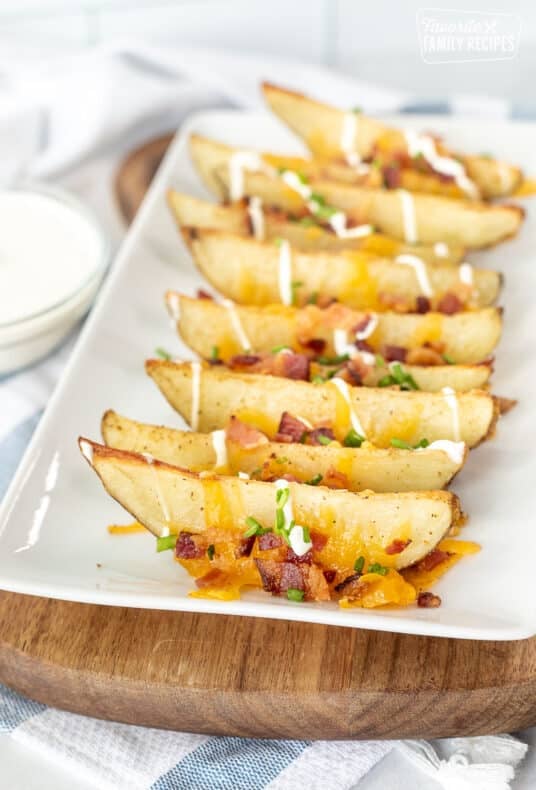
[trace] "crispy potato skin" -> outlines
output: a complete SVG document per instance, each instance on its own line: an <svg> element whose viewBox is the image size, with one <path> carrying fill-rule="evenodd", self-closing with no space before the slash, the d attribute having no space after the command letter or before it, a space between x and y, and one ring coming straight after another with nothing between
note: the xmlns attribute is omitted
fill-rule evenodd
<svg viewBox="0 0 536 790"><path fill-rule="evenodd" d="M245 519L251 514L262 523L273 524L275 516L275 486L271 483L220 476L200 479L196 474L156 460L149 462L143 456L103 446L81 437L79 443L82 452L99 477L106 491L154 534L159 536L184 529L199 534L216 529L229 540L238 541L246 527ZM441 491L386 494L369 492L357 493L289 483L296 519L329 538L326 555L332 554L334 559L349 546L360 547L372 559L385 557L384 548L403 533L411 541L400 554L392 555L390 566L399 569L414 563L427 554L459 519L460 513L459 501L455 495Z"/></svg>
<svg viewBox="0 0 536 790"><path fill-rule="evenodd" d="M225 427L232 414L253 424L271 437L275 435L282 411L289 410L316 425L332 425L337 438L342 440L351 426L349 411L340 400L335 387L329 383L321 385L254 374L244 374L204 366L202 370L199 397L198 430L209 431ZM389 447L392 438L400 438L414 445L425 438L429 441L461 438L470 447L477 445L493 432L499 413L498 403L486 392L478 390L457 394L461 437L456 437L452 411L441 393L409 392L361 387L349 389L351 402L369 440L378 447ZM188 422L191 418L192 400L192 363L148 360L146 370L169 402Z"/></svg>
<svg viewBox="0 0 536 790"><path fill-rule="evenodd" d="M430 490L444 488L459 470L465 461L467 454L461 464L455 464L443 451L431 450L417 453L395 448L381 449L368 447L357 450L336 446L323 447L270 442L248 450L227 439L228 473L236 474L240 471L251 473L265 465L267 476L289 474L306 483L318 474L329 480L329 470L334 469L345 475L350 491L373 490L377 492ZM129 452L146 453L164 462L197 472L214 470L217 459L210 435L140 423L121 416L109 410L103 417L101 427L102 435L106 445Z"/></svg>

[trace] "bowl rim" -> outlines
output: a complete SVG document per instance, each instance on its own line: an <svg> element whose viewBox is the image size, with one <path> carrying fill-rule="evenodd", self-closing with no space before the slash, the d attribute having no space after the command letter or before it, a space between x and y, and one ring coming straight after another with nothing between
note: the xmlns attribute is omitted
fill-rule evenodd
<svg viewBox="0 0 536 790"><path fill-rule="evenodd" d="M109 266L111 259L111 243L109 237L104 231L94 212L80 199L64 188L36 181L24 181L0 191L4 192L24 192L38 194L53 199L75 212L87 222L95 231L100 247L97 263L86 278L72 291L66 296L43 309L29 314L13 321L0 322L0 333L6 332L10 330L25 329L25 325L53 315L63 307L66 307L97 278L100 281Z"/></svg>

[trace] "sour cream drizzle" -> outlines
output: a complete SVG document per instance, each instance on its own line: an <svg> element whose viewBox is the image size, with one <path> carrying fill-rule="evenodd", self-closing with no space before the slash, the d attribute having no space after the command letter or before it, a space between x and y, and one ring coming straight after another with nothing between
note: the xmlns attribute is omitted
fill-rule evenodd
<svg viewBox="0 0 536 790"><path fill-rule="evenodd" d="M230 156L229 163L229 190L231 201L236 201L241 200L244 195L244 172L267 172L269 169L258 153L251 151L236 151Z"/></svg>
<svg viewBox="0 0 536 790"><path fill-rule="evenodd" d="M434 252L437 257L444 258L448 257L449 253L449 249L448 245L444 242L438 242L434 244Z"/></svg>
<svg viewBox="0 0 536 790"><path fill-rule="evenodd" d="M145 459L152 470L153 478L157 497L161 510L168 525L171 520L169 510L160 484L160 480L156 469L154 466L154 457L147 453L140 453ZM170 532L169 526L162 528L161 537L169 536Z"/></svg>
<svg viewBox="0 0 536 790"><path fill-rule="evenodd" d="M474 286L474 272L473 268L471 264L463 261L459 268L459 278L462 283L469 286Z"/></svg>
<svg viewBox="0 0 536 790"><path fill-rule="evenodd" d="M254 238L261 241L265 239L265 229L264 214L262 208L262 201L258 196L254 196L249 199L247 210L251 222Z"/></svg>
<svg viewBox="0 0 536 790"><path fill-rule="evenodd" d="M419 448L418 451L439 450L445 453L453 463L458 464L462 463L465 453L466 444L462 441L456 441L446 440L437 440L431 443L425 448Z"/></svg>
<svg viewBox="0 0 536 790"><path fill-rule="evenodd" d="M299 194L306 201L310 199L312 194L312 188L301 180L297 173L290 170L285 170L281 175L281 177L288 187Z"/></svg>
<svg viewBox="0 0 536 790"><path fill-rule="evenodd" d="M371 336L378 326L379 320L377 313L370 313L368 316L368 321L366 325L360 330L356 331L355 336L356 340L360 341L366 339Z"/></svg>
<svg viewBox="0 0 536 790"><path fill-rule="evenodd" d="M199 423L200 390L201 376L201 363L197 361L191 362L192 384L192 397L190 422L192 430L197 431Z"/></svg>
<svg viewBox="0 0 536 790"><path fill-rule="evenodd" d="M226 433L224 429L211 431L211 439L214 450L216 454L216 459L215 468L226 467L228 462L226 440Z"/></svg>
<svg viewBox="0 0 536 790"><path fill-rule="evenodd" d="M360 357L366 365L375 365L375 356L369 352L357 349L356 346L348 341L348 332L344 329L338 328L334 330L334 343L335 353L339 356L344 356L346 354L352 358Z"/></svg>
<svg viewBox="0 0 536 790"><path fill-rule="evenodd" d="M442 391L444 398L452 413L454 441L458 442L461 440L459 410L459 406L456 392L450 387L443 387Z"/></svg>
<svg viewBox="0 0 536 790"><path fill-rule="evenodd" d="M351 424L353 429L361 436L366 438L366 434L361 424L350 397L348 385L343 379L335 377L336 378L331 379L331 384L337 388L349 407Z"/></svg>
<svg viewBox="0 0 536 790"><path fill-rule="evenodd" d="M235 304L232 300L224 299L221 303L224 308L228 311L229 316L233 330L239 341L239 342L245 352L251 350L252 346L242 324L239 316L237 312Z"/></svg>
<svg viewBox="0 0 536 790"><path fill-rule="evenodd" d="M417 223L416 218L414 199L412 194L406 190L402 189L397 190L401 203L402 217L405 242L412 243L416 243L418 239Z"/></svg>
<svg viewBox="0 0 536 790"><path fill-rule="evenodd" d="M288 481L283 479L277 479L275 485L277 490L288 490L289 494L286 502L282 510L284 518L284 528L288 535L290 546L296 555L302 556L312 548L312 542L304 540L304 532L303 527L299 525L294 525L291 529L290 526L294 518L291 495Z"/></svg>
<svg viewBox="0 0 536 790"><path fill-rule="evenodd" d="M464 165L460 162L450 157L443 156L438 153L434 139L428 135L423 135L411 130L406 130L404 134L410 156L415 156L421 154L436 172L453 177L455 182L460 189L473 199L479 199L479 191L475 184L467 175Z"/></svg>
<svg viewBox="0 0 536 790"><path fill-rule="evenodd" d="M282 240L279 247L279 259L278 278L280 298L282 303L286 305L292 305L293 300L292 287L292 260L290 243L286 240Z"/></svg>
<svg viewBox="0 0 536 790"><path fill-rule="evenodd" d="M403 254L395 257L395 263L411 266L414 270L422 293L427 297L433 297L433 289L430 282L425 264L423 260L415 255L407 254Z"/></svg>

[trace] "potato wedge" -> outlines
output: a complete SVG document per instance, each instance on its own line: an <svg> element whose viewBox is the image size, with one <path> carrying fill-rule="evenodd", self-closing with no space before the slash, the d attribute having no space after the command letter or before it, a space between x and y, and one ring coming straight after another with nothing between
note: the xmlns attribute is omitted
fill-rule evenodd
<svg viewBox="0 0 536 790"><path fill-rule="evenodd" d="M341 147L341 138L345 112L334 107L320 103L302 95L265 82L262 89L266 100L272 110L295 132L304 140L315 156L340 159L344 154ZM482 196L487 199L508 196L518 187L522 180L523 174L519 168L487 156L461 155L456 154L464 164L468 175L478 186ZM407 144L401 131L388 127L379 121L360 113L358 131L356 138L356 149L362 158L372 155L375 150L392 150L407 151ZM427 192L425 179L418 179L416 188ZM427 180L436 185L440 179L428 176ZM446 150L444 154L453 155Z"/></svg>
<svg viewBox="0 0 536 790"><path fill-rule="evenodd" d="M290 279L294 284L294 299L299 304L306 304L314 294L333 298L356 309L386 310L391 296L407 303L413 310L417 299L423 292L415 270L411 267L358 250L345 253L305 252L292 250ZM239 303L260 305L273 304L281 301L280 276L280 248L275 243L263 242L216 230L183 228L182 234L200 271L218 291ZM455 292L464 304L470 301L474 306L483 307L494 303L499 293L502 279L500 274L491 270L473 269L474 286L469 288L461 282L459 269L449 264L424 265L433 294L432 305L437 304L447 292Z"/></svg>
<svg viewBox="0 0 536 790"><path fill-rule="evenodd" d="M250 342L252 352L269 352L280 346L286 346L300 352L308 348L300 342L300 330L309 319L315 326L314 336L325 341L324 355L334 355L333 322L323 327L321 321L326 317L325 313L311 307L300 309L284 306L248 307L236 305L235 309L244 331ZM216 347L219 358L226 362L233 356L244 352L228 311L219 303L204 299L195 299L170 291L166 296L171 315L175 316L178 307L177 330L186 344L204 359L210 359ZM448 364L429 366L404 364L404 369L413 376L420 389L439 392L445 385L457 390L466 390L485 387L492 371L490 364ZM441 331L435 340L445 344L445 352L449 359L464 362L467 355L475 357L474 339L482 348L482 331L486 325L482 320L481 310L452 316L437 316ZM378 313L378 326L366 341L377 353L386 345L409 346L426 328L429 318L414 314ZM362 383L366 386L375 386L387 371L384 364L372 368ZM366 318L366 313L352 312L345 316L340 328L355 327ZM498 314L492 311L490 319ZM492 350L488 345L487 354Z"/></svg>
<svg viewBox="0 0 536 790"><path fill-rule="evenodd" d="M276 489L273 483L227 477L200 478L197 474L138 454L114 449L80 438L79 445L82 453L99 477L106 491L158 538L185 530L195 534L215 536L216 553L221 549L218 541L238 543L247 527L246 518L251 515L262 524L273 524L275 519ZM296 520L328 538L328 542L322 552L322 562L351 568L356 557L363 553L367 560L389 563L390 567L400 569L409 566L428 554L459 518L460 510L458 498L449 492L360 493L289 483ZM410 542L399 554L388 554L383 550L402 535Z"/></svg>
<svg viewBox="0 0 536 790"><path fill-rule="evenodd" d="M316 426L328 425L333 428L336 438L342 441L358 419L362 427L361 434L377 447L389 447L394 437L414 445L424 439L431 441L444 439L465 441L469 447L475 446L493 432L500 410L494 398L486 392L478 390L456 394L457 409L453 409L449 399L442 393L414 392L358 387L349 388L349 405L332 381L321 385L263 375L235 373L219 367L208 367L199 363L147 360L146 369L173 408L196 430L209 431L224 427L233 415L257 427L270 438L275 437L281 415L286 409ZM198 380L193 371L199 371Z"/></svg>
<svg viewBox="0 0 536 790"><path fill-rule="evenodd" d="M145 424L130 420L112 411L107 411L102 419L101 430L106 445L125 451L148 454L161 461L197 472L210 470L235 475L240 471L258 477L262 474L264 478L289 474L304 483L321 474L323 481L329 481L331 469L344 476L350 491L373 490L377 492L443 489L466 462L467 450L460 464L442 450L427 448L418 452L395 448L383 449L367 446L357 449L342 447L335 443L327 446L310 446L303 444L270 442L248 449L227 438L227 464L225 468L216 468L217 458L211 435Z"/></svg>
<svg viewBox="0 0 536 790"><path fill-rule="evenodd" d="M359 249L381 257L392 258L402 254L412 254L429 263L460 263L463 259L465 252L464 248L458 245L408 245L377 233L361 238L340 238L330 229L317 224L306 226L265 206L263 210L265 234L265 240L270 241L280 238L286 238L296 249L307 250L341 252L352 249ZM216 229L245 236L253 236L247 210L246 202L239 202L229 205L221 206L180 193L173 190L168 190L168 203L179 229L185 227Z"/></svg>

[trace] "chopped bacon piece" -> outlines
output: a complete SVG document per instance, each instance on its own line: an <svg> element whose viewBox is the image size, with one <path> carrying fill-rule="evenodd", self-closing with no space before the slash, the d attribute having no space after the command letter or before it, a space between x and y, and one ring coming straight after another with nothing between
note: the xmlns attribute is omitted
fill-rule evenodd
<svg viewBox="0 0 536 790"><path fill-rule="evenodd" d="M202 289L198 289L197 292L197 298L200 299L210 300L214 300L212 295L206 291Z"/></svg>
<svg viewBox="0 0 536 790"><path fill-rule="evenodd" d="M347 592L347 588L350 586L354 586L354 583L359 581L362 575L362 574L357 572L352 574L345 578L342 582L338 583L335 587L335 592Z"/></svg>
<svg viewBox="0 0 536 790"><path fill-rule="evenodd" d="M214 568L204 575L205 576L200 577L195 580L197 587L201 588L214 585L221 585L225 578L225 574L221 570Z"/></svg>
<svg viewBox="0 0 536 790"><path fill-rule="evenodd" d="M401 178L400 167L393 165L387 165L382 168L382 172L384 184L388 189L394 189L400 187L401 183Z"/></svg>
<svg viewBox="0 0 536 790"><path fill-rule="evenodd" d="M307 567L305 580L306 582L306 598L316 601L326 601L331 599L331 597L327 581L321 568L313 564Z"/></svg>
<svg viewBox="0 0 536 790"><path fill-rule="evenodd" d="M230 358L227 364L232 369L240 367L249 367L255 365L261 361L261 357L259 355L245 354L234 355L234 356Z"/></svg>
<svg viewBox="0 0 536 790"><path fill-rule="evenodd" d="M273 533L269 532L261 535L258 538L258 546L259 550L263 551L278 548L283 545L283 539L279 536Z"/></svg>
<svg viewBox="0 0 536 790"><path fill-rule="evenodd" d="M437 306L438 311L444 314L451 315L461 311L463 308L463 304L457 295L451 292L447 292L440 300Z"/></svg>
<svg viewBox="0 0 536 790"><path fill-rule="evenodd" d="M275 560L264 560L256 558L255 562L260 574L264 590L275 595L284 593L291 588L303 591L305 600L330 600L329 589L322 570L317 565L299 564L288 562L279 562Z"/></svg>
<svg viewBox="0 0 536 790"><path fill-rule="evenodd" d="M255 539L255 535L249 536L251 537L241 539L234 553L236 558L245 557L249 557L252 551L254 545Z"/></svg>
<svg viewBox="0 0 536 790"><path fill-rule="evenodd" d="M309 378L309 366L310 362L308 357L304 354L292 353L285 353L278 356L278 361L281 365L282 369L281 373L278 374L290 379L307 381Z"/></svg>
<svg viewBox="0 0 536 790"><path fill-rule="evenodd" d="M354 344L358 350L362 351L366 351L370 353L374 353L374 350L370 344L365 340L356 340Z"/></svg>
<svg viewBox="0 0 536 790"><path fill-rule="evenodd" d="M385 549L385 553L389 555L393 555L401 553L411 542L411 539L401 540L403 539L394 539Z"/></svg>
<svg viewBox="0 0 536 790"><path fill-rule="evenodd" d="M307 431L307 426L297 418L286 411L282 414L275 440L275 441L292 442L301 442L302 439Z"/></svg>
<svg viewBox="0 0 536 790"><path fill-rule="evenodd" d="M321 338L312 338L302 345L316 354L321 354L325 351L326 345L326 341Z"/></svg>
<svg viewBox="0 0 536 790"><path fill-rule="evenodd" d="M346 362L346 367L350 376L355 384L358 385L363 382L370 370L370 366L365 363L362 358L356 357Z"/></svg>
<svg viewBox="0 0 536 790"><path fill-rule="evenodd" d="M332 569L328 569L323 571L324 577L325 578L327 583L330 584L333 582L336 576L336 571Z"/></svg>
<svg viewBox="0 0 536 790"><path fill-rule="evenodd" d="M322 309L326 309L339 301L334 297L332 297L326 294L320 294L317 299L316 303L318 307Z"/></svg>
<svg viewBox="0 0 536 790"><path fill-rule="evenodd" d="M431 348L420 347L422 348L413 349L409 350L406 359L407 364L421 366L433 366L444 365L445 361L439 352Z"/></svg>
<svg viewBox="0 0 536 790"><path fill-rule="evenodd" d="M226 435L228 440L235 442L245 449L252 449L268 443L268 438L259 430L243 422L234 416L232 416L226 430Z"/></svg>
<svg viewBox="0 0 536 790"><path fill-rule="evenodd" d="M431 309L431 304L429 299L425 296L419 295L416 300L416 313L423 314L428 313Z"/></svg>
<svg viewBox="0 0 536 790"><path fill-rule="evenodd" d="M321 427L313 429L307 432L305 440L305 444L317 446L322 444L319 438L321 436L325 437L331 441L335 440L335 436L331 428L325 427Z"/></svg>
<svg viewBox="0 0 536 790"><path fill-rule="evenodd" d="M424 608L436 608L440 606L442 602L440 597L430 592L419 592L417 600L417 606Z"/></svg>
<svg viewBox="0 0 536 790"><path fill-rule="evenodd" d="M324 548L328 541L328 537L320 533L311 530L310 535L311 541L313 545L313 551L317 552L321 552Z"/></svg>
<svg viewBox="0 0 536 790"><path fill-rule="evenodd" d="M433 550L415 565L420 570L429 571L446 560L450 556L449 553L436 548Z"/></svg>
<svg viewBox="0 0 536 790"><path fill-rule="evenodd" d="M399 313L406 313L412 311L414 303L408 299L400 295L393 294L386 292L379 292L378 297L379 301L389 309Z"/></svg>
<svg viewBox="0 0 536 790"><path fill-rule="evenodd" d="M287 562L310 565L313 561L312 550L308 550L308 551L301 555L296 554L291 547L287 547L286 556L285 558Z"/></svg>
<svg viewBox="0 0 536 790"><path fill-rule="evenodd" d="M407 350L406 348L400 346L390 345L385 345L383 349L383 355L387 362L396 361L403 362L406 360Z"/></svg>
<svg viewBox="0 0 536 790"><path fill-rule="evenodd" d="M363 332L367 328L370 323L371 319L371 315L367 314L354 326L351 330L353 334L357 334L359 332Z"/></svg>
<svg viewBox="0 0 536 790"><path fill-rule="evenodd" d="M332 488L345 489L349 488L349 481L347 476L342 472L338 470L333 466L330 466L327 470L323 481L326 485Z"/></svg>
<svg viewBox="0 0 536 790"><path fill-rule="evenodd" d="M207 546L203 539L198 536L188 532L180 532L175 547L175 553L177 558L182 559L195 559L204 556L206 551Z"/></svg>
<svg viewBox="0 0 536 790"><path fill-rule="evenodd" d="M433 349L434 350L441 354L445 351L446 345L443 341L427 341L424 343L424 347Z"/></svg>

